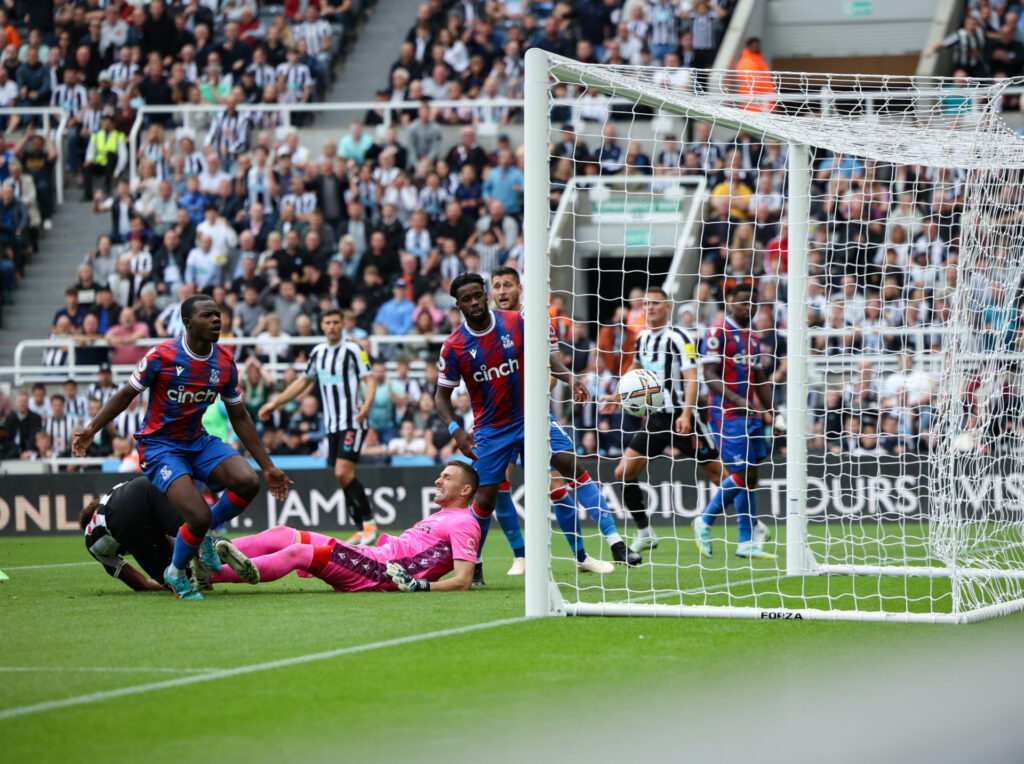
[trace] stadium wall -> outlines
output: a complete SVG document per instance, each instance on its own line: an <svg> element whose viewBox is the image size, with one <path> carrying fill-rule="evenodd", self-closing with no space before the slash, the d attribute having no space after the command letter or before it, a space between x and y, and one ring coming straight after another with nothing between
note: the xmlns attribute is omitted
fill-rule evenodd
<svg viewBox="0 0 1024 764"><path fill-rule="evenodd" d="M831 456L815 459L808 467L808 512L810 521L852 521L880 516L893 521L926 518L928 497L927 462L916 458L842 459ZM77 517L81 507L126 477L100 473L18 476L0 481L0 536L78 535ZM244 515L232 521L231 532L255 532L280 524L332 534L351 530L343 495L330 471L324 469L289 472L296 484L285 502L279 504L263 492ZM433 483L439 471L436 467L405 468L360 466L360 478L368 487L378 524L391 528L407 528L432 512ZM650 482L643 484L655 524L671 517L690 518L698 514L713 495L712 486L697 476L695 463L658 458L650 463ZM962 477L979 509L986 496L1001 500L1004 505L1019 508L1024 504L1024 474L1006 465L992 475ZM786 472L784 462L762 463L758 503L764 513L769 507L773 516L782 520L786 505ZM613 485L614 460L604 460L598 469L609 505L619 518L625 517L619 494ZM522 513L523 491L520 477L513 497Z"/></svg>

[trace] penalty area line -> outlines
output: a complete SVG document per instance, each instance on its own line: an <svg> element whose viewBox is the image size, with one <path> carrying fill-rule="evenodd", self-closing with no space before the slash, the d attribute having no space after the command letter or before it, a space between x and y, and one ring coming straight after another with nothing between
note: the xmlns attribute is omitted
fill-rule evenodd
<svg viewBox="0 0 1024 764"><path fill-rule="evenodd" d="M82 566L90 566L95 564L91 562L73 562L71 563L47 564L20 566L12 566L14 567L5 566L1 569L5 571L12 571L33 570Z"/></svg>
<svg viewBox="0 0 1024 764"><path fill-rule="evenodd" d="M63 673L84 672L93 672L110 673L114 672L135 673L164 673L193 674L213 672L223 670L220 668L193 668L171 667L24 667L0 666L0 673L57 672Z"/></svg>
<svg viewBox="0 0 1024 764"><path fill-rule="evenodd" d="M93 703L154 691L190 685L230 677L302 664L444 637L452 636L524 622L529 619L522 616L380 641L333 650L198 674L139 685L131 686L0 710L0 721L37 713Z"/></svg>

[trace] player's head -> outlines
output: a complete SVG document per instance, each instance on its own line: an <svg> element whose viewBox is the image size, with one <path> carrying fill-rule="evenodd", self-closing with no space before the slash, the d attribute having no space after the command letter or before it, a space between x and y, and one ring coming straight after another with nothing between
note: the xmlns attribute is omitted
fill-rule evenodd
<svg viewBox="0 0 1024 764"><path fill-rule="evenodd" d="M320 327L324 334L327 338L329 343L333 344L338 342L342 335L343 320L341 310L333 307L325 310L321 316Z"/></svg>
<svg viewBox="0 0 1024 764"><path fill-rule="evenodd" d="M479 274L471 272L459 274L452 282L450 288L450 294L455 300L456 307L465 317L469 323L480 323L485 319L488 311L486 288L486 282Z"/></svg>
<svg viewBox="0 0 1024 764"><path fill-rule="evenodd" d="M753 291L752 286L746 281L737 281L729 287L726 293L726 307L731 318L740 326L749 326Z"/></svg>
<svg viewBox="0 0 1024 764"><path fill-rule="evenodd" d="M443 508L452 507L469 507L479 485L479 475L473 467L463 461L453 460L448 463L434 483L436 490L434 501Z"/></svg>
<svg viewBox="0 0 1024 764"><path fill-rule="evenodd" d="M84 506L80 513L79 520L80 529L85 530L91 521L96 510L100 503L100 497L97 497Z"/></svg>
<svg viewBox="0 0 1024 764"><path fill-rule="evenodd" d="M502 266L493 272L491 279L491 295L496 307L502 310L516 311L520 308L522 293L523 289L518 271L508 266Z"/></svg>
<svg viewBox="0 0 1024 764"><path fill-rule="evenodd" d="M654 328L659 328L668 323L671 311L672 303L664 289L660 286L652 285L646 291L644 306L648 324Z"/></svg>
<svg viewBox="0 0 1024 764"><path fill-rule="evenodd" d="M183 301L181 307L181 318L190 339L214 343L218 340L221 330L221 316L219 307L213 299L204 294L196 294Z"/></svg>

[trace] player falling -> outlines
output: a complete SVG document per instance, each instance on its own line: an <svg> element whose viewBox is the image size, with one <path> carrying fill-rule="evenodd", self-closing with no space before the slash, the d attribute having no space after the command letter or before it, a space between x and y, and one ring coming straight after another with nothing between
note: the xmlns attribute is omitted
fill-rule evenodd
<svg viewBox="0 0 1024 764"><path fill-rule="evenodd" d="M445 591L470 589L480 540L480 527L469 509L479 480L475 470L464 462L454 461L448 464L434 483L436 490L434 502L442 508L397 537L382 534L376 547L349 544L322 534L279 526L253 536L239 538L231 542L221 538L216 547L230 565L211 578L211 583L249 583L273 581L295 571L319 578L338 591ZM254 566L256 573L247 575L248 565ZM444 580L439 580L453 570L454 575Z"/></svg>
<svg viewBox="0 0 1024 764"><path fill-rule="evenodd" d="M634 565L641 563L639 555L628 549L618 532L613 516L599 488L572 455L572 471L551 478L550 493L557 522L567 540L580 569L595 572L611 572L609 564L592 558L586 554L576 509L577 499L597 525L609 544L614 561ZM508 575L522 575L525 570L525 550L519 520L511 495L507 471L506 480L500 485L495 513L514 553L514 563ZM518 271L507 266L496 269L491 278L491 298L498 309L522 313L521 300L523 289ZM549 437L553 453L574 454L573 443L553 414L549 410L550 428ZM558 355L557 340L553 325L549 324L550 361L552 369L560 373L570 373Z"/></svg>
<svg viewBox="0 0 1024 764"><path fill-rule="evenodd" d="M136 435L142 470L157 489L164 492L185 520L177 532L170 565L164 570L163 579L179 599L203 599L185 571L194 557L213 572L222 569L209 529L229 521L247 508L259 491L260 478L239 453L205 431L200 421L206 409L220 394L235 433L263 471L272 494L280 501L286 497L291 479L272 463L243 404L236 365L230 353L216 344L221 331L221 313L216 303L206 295L196 295L183 301L180 311L186 334L179 338L166 340L154 346L137 366L127 383L111 396L89 424L73 436L74 455L82 457L95 436L143 390L150 388L150 403L141 429ZM212 508L206 502L192 478L210 485L226 488Z"/></svg>
<svg viewBox="0 0 1024 764"><path fill-rule="evenodd" d="M648 327L638 334L636 358L629 369L643 368L655 374L664 389L664 400L661 408L647 416L643 427L631 439L615 471L616 478L624 481L623 500L638 526L638 534L630 548L636 553L656 547L658 542L650 527L645 496L637 480L650 459L661 454L668 448L676 449L685 457L693 458L711 481L716 484L722 482L723 470L714 441L696 406L699 390L699 382L695 342L686 331L672 325L670 319L672 304L662 287L652 286L647 290L644 302Z"/></svg>
<svg viewBox="0 0 1024 764"><path fill-rule="evenodd" d="M333 307L323 313L320 325L327 341L314 347L310 354L305 372L278 395L259 409L259 417L265 421L288 402L304 394L308 390L314 379L318 381L328 441L327 461L345 495L348 511L358 530L348 541L352 543L369 544L376 538L377 529L365 488L354 472L368 427L366 421L377 389L367 353L351 340L343 339L341 311ZM360 397L360 384L366 384L365 393Z"/></svg>
<svg viewBox="0 0 1024 764"><path fill-rule="evenodd" d="M758 364L759 346L750 329L752 286L738 281L726 294L726 318L715 323L707 330L703 345L705 381L713 395L711 412L712 426L718 435L721 459L732 472L706 507L702 517L695 518L693 524L698 548L704 556L712 557L710 529L727 504L735 504L739 540L735 554L742 558L774 559L775 555L765 552L761 544L768 539L767 529L761 522L755 525L756 513L755 493L758 477L757 464L767 456L764 423L771 424L774 418L771 388Z"/></svg>

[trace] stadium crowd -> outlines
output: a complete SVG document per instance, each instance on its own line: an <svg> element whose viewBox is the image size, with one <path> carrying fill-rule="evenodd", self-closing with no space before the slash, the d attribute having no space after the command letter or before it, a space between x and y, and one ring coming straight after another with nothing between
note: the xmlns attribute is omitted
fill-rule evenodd
<svg viewBox="0 0 1024 764"><path fill-rule="evenodd" d="M128 180L124 140L106 153L102 173L85 165L85 175L110 183L110 195L95 195L96 210L110 216L110 230L81 265L54 320L52 338L73 338L76 364L134 364L143 352L132 340L181 335L180 302L200 290L222 305L225 345L242 336L258 340L235 348L247 405L252 413L299 374L325 308L342 308L346 335L374 353L373 372L378 381L363 458L399 464L446 459L454 447L433 406L439 338L459 323L447 287L458 273L522 266L522 150L501 133L492 151L477 140L481 124L504 125L520 116L504 107L435 108L431 100L520 95L522 53L532 45L587 61L709 66L734 3L590 0L573 3L431 2L422 5L377 100L385 104L320 146L305 146L297 130L282 135L244 109L252 88L219 86L216 69L194 89L223 92L223 109L202 132L171 131L171 121L151 120L138 151L139 175ZM830 452L899 454L927 450L934 377L915 367L915 353L941 347L940 331L955 286L959 223L966 182L962 173L890 165L820 152L815 156L811 230L811 324L836 331L816 340L812 351L837 365L814 398L815 447ZM786 153L783 146L691 121L681 135L625 145L609 122L598 140L566 123L552 149L552 203L571 175L703 175L711 191L701 236L702 259L695 294L678 310L678 324L695 331L718 318L729 282L751 281L759 304L754 319L765 366L781 401L786 375ZM566 366L585 377L596 401L608 395L633 358L636 334L644 327L643 289L633 289L599 326L571 320L558 294L550 306ZM113 390L108 365L98 381L86 392L67 382L61 401L17 393L0 440L20 455L67 452L56 422L84 416ZM574 431L579 453L617 456L638 422L599 402L576 408L559 401L556 412ZM316 454L325 436L317 399L309 395L259 425L267 448L277 454ZM141 420L141 402L121 416L95 445L96 453L132 459L130 436ZM154 83L183 63L175 56L143 59ZM207 428L229 438L223 405L209 408ZM897 358L898 371L883 377L863 355ZM269 34L251 43L253 61L277 45ZM991 33L1002 37L1013 13L1000 6ZM93 164L106 143L88 138L84 157ZM45 361L58 369L68 361L64 349L51 349ZM469 396L456 395L456 409L471 427ZM116 130L117 109L100 115L101 130ZM455 145L445 143L441 125L461 126ZM986 43L984 60L1003 61L998 45ZM280 49L294 59L304 38L293 30L298 42ZM227 45L238 31L227 20L220 25ZM277 376L268 369L280 360L290 366ZM0 185L0 216L10 191ZM47 419L27 425L30 409ZM40 428L51 441L35 443Z"/></svg>

